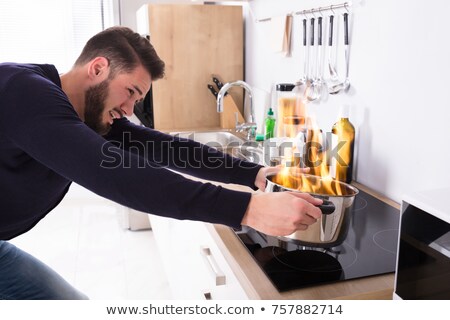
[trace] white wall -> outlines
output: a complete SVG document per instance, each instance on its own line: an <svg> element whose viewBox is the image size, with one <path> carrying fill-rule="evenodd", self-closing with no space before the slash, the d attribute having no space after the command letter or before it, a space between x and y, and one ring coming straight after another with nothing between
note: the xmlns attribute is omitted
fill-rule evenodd
<svg viewBox="0 0 450 320"><path fill-rule="evenodd" d="M450 186L450 173L447 167L450 163L450 152L447 141L450 137L450 98L447 78L450 73L450 45L446 40L447 30L444 24L450 11L450 3L445 0L419 1L397 0L355 0L351 8L351 53L350 70L351 90L346 94L326 97L319 102L310 105L310 109L316 112L319 124L323 130L329 131L337 116L339 107L344 104L351 104L351 120L357 129L356 164L356 180L400 202L402 194L417 190ZM345 2L334 0L254 0L249 2L251 13L246 23L246 79L255 89L258 114L261 120L270 100L270 93L275 83L296 81L302 73L301 26L301 16L294 16L293 47L292 57L283 57L270 51L267 41L267 24L255 23L256 19ZM122 24L136 28L135 11L145 2L183 2L179 1L121 0Z"/></svg>
<svg viewBox="0 0 450 320"><path fill-rule="evenodd" d="M450 186L449 164L450 114L450 45L448 41L448 29L445 25L450 11L450 2L445 0L421 1L395 0L365 0L354 1L351 10L353 17L351 32L351 53L350 70L351 90L346 94L326 97L325 101L312 104L308 108L316 111L321 129L330 130L342 104L351 104L350 118L357 129L357 139L356 180L400 202L402 194L417 190ZM300 46L301 36L301 15L294 16L294 40L292 57L286 58L271 52L268 46L264 23L255 23L254 18L259 19L276 15L340 3L345 1L306 0L302 1L276 0L254 0L249 3L254 19L248 19L246 26L246 81L262 91L270 91L275 82L295 82L303 72ZM258 109L267 107L259 104Z"/></svg>
<svg viewBox="0 0 450 320"><path fill-rule="evenodd" d="M136 31L137 26L136 19L136 12L142 5L150 3L180 3L180 1L172 0L118 0L120 8L120 22L122 26L126 26Z"/></svg>

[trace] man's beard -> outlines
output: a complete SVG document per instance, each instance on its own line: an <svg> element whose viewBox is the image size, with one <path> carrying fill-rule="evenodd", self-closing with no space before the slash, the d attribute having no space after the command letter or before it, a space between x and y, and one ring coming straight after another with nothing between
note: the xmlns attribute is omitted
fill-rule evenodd
<svg viewBox="0 0 450 320"><path fill-rule="evenodd" d="M108 133L110 129L109 123L103 123L103 113L105 109L105 101L108 94L109 80L104 80L104 81L96 85L89 88L85 93L85 110L84 114L85 120L85 124L99 134L104 135Z"/></svg>

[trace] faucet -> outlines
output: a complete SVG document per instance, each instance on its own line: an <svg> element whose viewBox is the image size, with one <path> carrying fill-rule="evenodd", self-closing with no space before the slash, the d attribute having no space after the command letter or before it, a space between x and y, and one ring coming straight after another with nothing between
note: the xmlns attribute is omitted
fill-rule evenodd
<svg viewBox="0 0 450 320"><path fill-rule="evenodd" d="M237 115L236 116L236 131L238 132L247 131L247 139L254 139L256 135L256 129L257 125L255 121L255 116L253 102L253 95L251 87L244 81L239 80L234 82L224 84L220 90L217 96L217 112L219 113L223 112L223 100L225 95L230 88L236 86L244 88L247 93L249 97L250 113L250 119L243 123L239 123ZM245 110L245 104L244 107L244 117L246 113Z"/></svg>

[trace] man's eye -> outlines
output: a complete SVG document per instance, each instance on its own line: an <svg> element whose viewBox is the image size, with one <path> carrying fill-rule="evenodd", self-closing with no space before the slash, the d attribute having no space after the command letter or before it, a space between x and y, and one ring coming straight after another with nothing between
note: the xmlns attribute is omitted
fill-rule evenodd
<svg viewBox="0 0 450 320"><path fill-rule="evenodd" d="M131 97L134 93L134 90L132 89L128 89L128 91Z"/></svg>

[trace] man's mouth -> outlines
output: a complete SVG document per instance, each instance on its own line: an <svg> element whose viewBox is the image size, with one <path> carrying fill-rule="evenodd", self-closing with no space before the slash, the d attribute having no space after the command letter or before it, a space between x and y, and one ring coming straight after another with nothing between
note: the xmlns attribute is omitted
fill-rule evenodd
<svg viewBox="0 0 450 320"><path fill-rule="evenodd" d="M115 110L111 110L110 109L109 114L111 118L110 122L111 126L112 124L115 119L119 119L123 117L123 114L121 112L114 109Z"/></svg>

